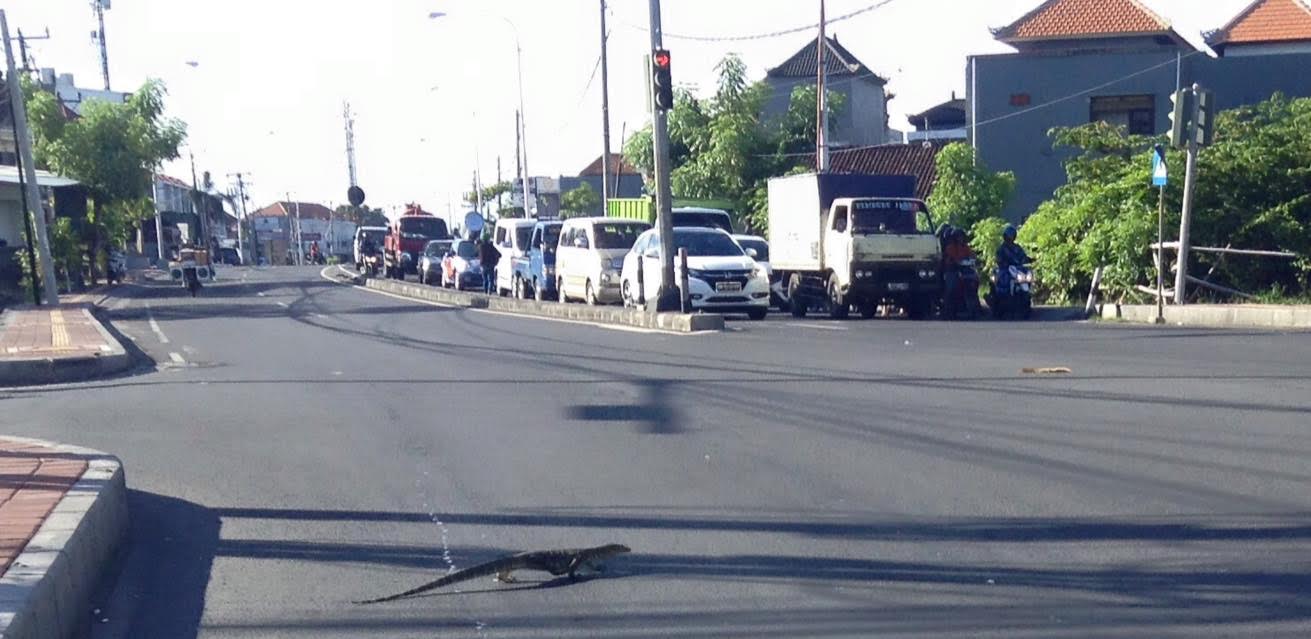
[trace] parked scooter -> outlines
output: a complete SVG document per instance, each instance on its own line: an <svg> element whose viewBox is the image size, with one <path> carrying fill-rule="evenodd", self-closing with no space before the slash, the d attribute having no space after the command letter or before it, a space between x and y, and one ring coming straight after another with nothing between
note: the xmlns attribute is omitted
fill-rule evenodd
<svg viewBox="0 0 1311 639"><path fill-rule="evenodd" d="M1004 270L999 268L993 277L993 287L988 303L994 317L998 319L1030 319L1032 312L1031 288L1034 281L1033 272L1027 267L1011 265Z"/></svg>

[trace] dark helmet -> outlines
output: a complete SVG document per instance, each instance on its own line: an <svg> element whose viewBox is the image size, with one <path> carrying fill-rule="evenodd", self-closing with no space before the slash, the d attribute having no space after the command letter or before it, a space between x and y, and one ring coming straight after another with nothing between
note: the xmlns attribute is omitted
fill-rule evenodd
<svg viewBox="0 0 1311 639"><path fill-rule="evenodd" d="M956 228L951 231L950 238L955 240L959 240L963 242L967 241L967 235L964 229Z"/></svg>
<svg viewBox="0 0 1311 639"><path fill-rule="evenodd" d="M1013 225L1009 224L1004 227L1002 234L1003 239L1014 239L1017 235L1017 228Z"/></svg>

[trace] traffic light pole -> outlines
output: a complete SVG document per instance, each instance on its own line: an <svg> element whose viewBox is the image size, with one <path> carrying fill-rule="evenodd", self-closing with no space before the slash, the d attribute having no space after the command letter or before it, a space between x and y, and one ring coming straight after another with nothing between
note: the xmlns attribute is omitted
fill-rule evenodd
<svg viewBox="0 0 1311 639"><path fill-rule="evenodd" d="M1183 202L1180 226L1178 254L1175 279L1174 304L1179 305L1186 305L1187 268L1190 245L1190 232L1192 212L1194 203L1194 192L1196 173L1196 162L1199 149L1199 142L1197 133L1193 126L1185 127L1187 138L1187 155ZM1191 112L1190 122L1197 123L1200 109L1199 100L1193 99L1189 108ZM1192 91L1195 97L1200 88L1199 85L1193 84Z"/></svg>
<svg viewBox="0 0 1311 639"><path fill-rule="evenodd" d="M656 312L671 312L680 309L680 297L675 280L674 257L676 252L672 220L672 195L670 181L670 166L669 143L666 111L659 106L658 91L652 90L653 142L657 216L660 240L661 274L661 287L656 302ZM663 49L660 0L649 0L651 48L653 52Z"/></svg>

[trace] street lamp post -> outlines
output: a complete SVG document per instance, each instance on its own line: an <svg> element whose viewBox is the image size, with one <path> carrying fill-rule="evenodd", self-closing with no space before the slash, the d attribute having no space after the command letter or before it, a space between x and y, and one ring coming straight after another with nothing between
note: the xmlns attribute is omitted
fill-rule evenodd
<svg viewBox="0 0 1311 639"><path fill-rule="evenodd" d="M498 15L497 17L503 21L511 28L515 41L518 97L520 117L519 122L519 132L522 137L521 168L523 177L521 181L524 211L525 217L535 217L529 209L530 193L528 182L531 178L528 169L528 156L526 146L526 118L524 114L524 96L523 81L522 48L520 34L516 24L507 17ZM450 14L439 11L429 13L429 19L437 19Z"/></svg>

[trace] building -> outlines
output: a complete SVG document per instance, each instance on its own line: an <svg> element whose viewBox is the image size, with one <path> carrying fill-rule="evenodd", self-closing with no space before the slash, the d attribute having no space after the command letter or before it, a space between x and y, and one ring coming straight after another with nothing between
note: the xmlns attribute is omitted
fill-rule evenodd
<svg viewBox="0 0 1311 639"><path fill-rule="evenodd" d="M1122 126L1133 134L1156 135L1169 131L1170 97L1177 88L1195 83L1213 91L1218 109L1229 109L1265 100L1277 91L1292 96L1311 96L1311 10L1302 0L1256 0L1230 22L1205 38L1214 52L1196 47L1174 30L1170 22L1137 0L1047 0L1014 22L993 32L996 39L1013 47L1016 53L970 56L966 70L966 113L968 133L981 161L991 169L1014 171L1018 189L1005 214L1012 221L1022 221L1067 180L1062 163L1069 151L1054 149L1048 133L1051 128L1105 121Z"/></svg>
<svg viewBox="0 0 1311 639"><path fill-rule="evenodd" d="M259 255L273 263L285 263L290 257L298 233L302 254L309 252L311 244L318 243L321 252L326 255L345 255L351 251L355 227L354 223L336 218L329 208L320 204L308 202L279 201L250 214L255 229Z"/></svg>
<svg viewBox="0 0 1311 639"><path fill-rule="evenodd" d="M906 133L904 140L908 143L925 141L956 140L967 140L967 129L966 102L963 98L958 98L953 91L950 100L932 107L920 113L908 115L907 118L911 125L915 127L915 131Z"/></svg>
<svg viewBox="0 0 1311 639"><path fill-rule="evenodd" d="M845 99L845 109L831 118L830 123L833 133L829 142L831 148L877 145L889 142L887 103L890 97L886 90L887 80L873 71L839 43L836 37L826 38L825 61L827 92L841 94ZM803 86L815 86L818 74L818 38L808 43L784 62L768 71L765 80L772 90L765 108L765 118L776 118L786 114L794 87Z"/></svg>
<svg viewBox="0 0 1311 639"><path fill-rule="evenodd" d="M610 153L611 198L637 198L643 195L643 177L639 171L625 160L621 153ZM602 159L599 155L595 160L586 167L575 177L563 176L559 178L559 190L562 195L586 183L598 194L598 204L593 210L587 211L587 215L602 215L604 204L599 201L602 192Z"/></svg>

